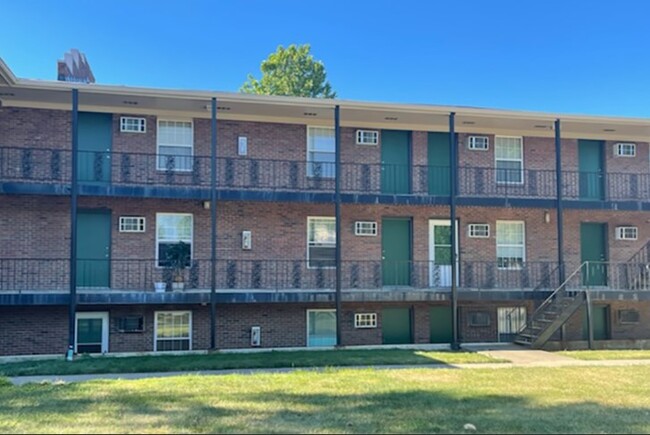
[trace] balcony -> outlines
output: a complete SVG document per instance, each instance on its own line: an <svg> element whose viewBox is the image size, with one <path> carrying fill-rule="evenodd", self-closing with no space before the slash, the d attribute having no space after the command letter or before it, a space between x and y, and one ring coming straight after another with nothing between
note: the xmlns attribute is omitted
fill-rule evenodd
<svg viewBox="0 0 650 435"><path fill-rule="evenodd" d="M157 196L152 192L176 192L183 197L195 197L208 198L211 185L211 159L207 156L179 156L138 153L80 151L78 157L78 176L82 194L93 194L104 191L108 194L132 196ZM247 158L243 157L218 157L217 162L217 187L220 192L256 192L262 196L269 192L319 193L324 195L323 200L331 200L335 184L335 164L331 163ZM450 171L449 167L422 165L404 165L342 162L341 167L341 190L347 203L360 195L373 195L391 198L398 196L406 198L438 198L437 203L447 203L450 192ZM470 202L476 198L505 200L518 199L551 201L555 199L557 178L554 170L538 169L510 169L460 166L458 170L458 197ZM57 149L2 147L0 151L0 184L56 186L55 193L64 193L71 183L72 151ZM563 197L567 200L598 202L611 201L650 201L650 173L592 173L573 171L563 171Z"/></svg>

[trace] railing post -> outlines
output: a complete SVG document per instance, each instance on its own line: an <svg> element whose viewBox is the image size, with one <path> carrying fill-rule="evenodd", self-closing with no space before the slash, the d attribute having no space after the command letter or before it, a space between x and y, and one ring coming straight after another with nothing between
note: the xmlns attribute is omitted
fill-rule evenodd
<svg viewBox="0 0 650 435"><path fill-rule="evenodd" d="M210 209L211 215L211 282L210 305L210 337L211 349L216 349L216 248L217 226L216 218L217 196L216 191L217 185L216 181L217 161L217 122L216 118L217 108L217 101L214 96L211 101L211 196Z"/></svg>
<svg viewBox="0 0 650 435"><path fill-rule="evenodd" d="M340 190L341 168L340 124L340 106L336 104L334 112L335 134L335 221L336 243L335 253L336 271L335 283L336 289L335 295L336 317L336 340L337 346L342 346L341 319L342 315L341 298L342 264L341 257L341 201Z"/></svg>
<svg viewBox="0 0 650 435"><path fill-rule="evenodd" d="M78 185L78 89L72 89L72 118L71 122L72 130L71 134L72 138L71 179L70 208L70 217L71 221L70 230L70 243L69 306L69 335L68 344L74 349L76 333L76 288L77 282L76 278L77 270L77 207Z"/></svg>
<svg viewBox="0 0 650 435"><path fill-rule="evenodd" d="M588 347L590 350L593 349L593 326L592 311L590 293L589 289L585 289L585 293L586 315L587 319L588 331Z"/></svg>
<svg viewBox="0 0 650 435"><path fill-rule="evenodd" d="M456 231L456 200L458 179L457 174L458 162L455 129L455 112L449 113L449 135L450 157L450 210L451 232L452 270L451 290L452 338L451 348L455 350L460 348L458 329L458 310L457 293L458 271L458 255Z"/></svg>

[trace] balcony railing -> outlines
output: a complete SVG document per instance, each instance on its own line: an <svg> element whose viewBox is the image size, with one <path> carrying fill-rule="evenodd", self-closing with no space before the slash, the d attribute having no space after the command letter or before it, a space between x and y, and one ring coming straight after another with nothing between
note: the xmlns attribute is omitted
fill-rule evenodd
<svg viewBox="0 0 650 435"><path fill-rule="evenodd" d="M310 268L306 260L216 260L216 286L219 291L308 291L331 290L335 289L335 268ZM358 290L449 290L451 283L451 265L438 265L428 261L391 262L385 261L343 261L342 266L342 287L345 291ZM77 287L79 291L121 291L153 292L157 282L166 290L171 290L175 275L170 269L158 267L155 260L131 259L107 260L77 260ZM468 290L551 290L559 286L556 262L527 262L517 269L502 269L494 262L460 262L458 288ZM0 292L67 292L69 288L69 273L70 261L66 259L0 259ZM568 284L574 288L596 288L644 291L650 291L650 264L592 263L584 274ZM181 274L185 291L208 291L210 287L210 260L196 259Z"/></svg>
<svg viewBox="0 0 650 435"><path fill-rule="evenodd" d="M80 184L122 186L193 187L209 188L211 184L211 159L207 156L160 155L151 153L80 151L78 155L78 177ZM278 191L309 191L334 192L335 163L288 160L256 159L241 157L218 157L217 162L217 187L223 189ZM440 166L342 162L341 167L341 190L345 193L395 194L425 196L450 196L450 167ZM531 198L552 199L556 197L557 178L554 170L536 169L512 169L460 166L458 170L458 196L463 197ZM0 182L70 183L72 158L71 151L56 149L1 147L0 152ZM617 201L650 199L650 173L594 173L574 171L563 171L563 197L568 200Z"/></svg>

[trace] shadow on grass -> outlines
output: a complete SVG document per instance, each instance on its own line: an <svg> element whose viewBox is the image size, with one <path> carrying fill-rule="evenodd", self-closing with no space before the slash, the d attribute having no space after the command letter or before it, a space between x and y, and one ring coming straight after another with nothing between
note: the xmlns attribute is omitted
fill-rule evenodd
<svg viewBox="0 0 650 435"><path fill-rule="evenodd" d="M72 363L62 360L50 360L28 361L0 364L0 375L15 376L124 373L245 369L262 368L323 367L378 365L404 365L445 364L487 362L499 362L486 356L470 352L432 351L393 349L379 349L375 350L337 350L315 351L275 351L256 353L217 353L205 355L166 355L117 358L108 356L92 357L80 357Z"/></svg>
<svg viewBox="0 0 650 435"><path fill-rule="evenodd" d="M281 386L275 386L272 391L233 393L219 389L218 381L205 381L215 386L214 395L206 384L195 390L194 382L202 382L202 378L193 377L176 385L182 387L172 391L163 383L151 389L141 385L136 392L132 381L119 386L112 381L62 385L35 385L0 388L0 432L7 432L9 418L17 418L19 422L10 429L17 432L51 431L60 419L69 431L92 432L107 427L116 432L152 432L156 427L175 432L248 432L281 433L330 432L375 433L413 432L442 433L464 432L463 427L467 422L473 424L479 432L502 433L640 433L650 431L649 408L603 406L594 402L566 403L541 407L527 397L498 394L481 394L460 389L453 393L415 389L374 393L334 394L309 392L309 385L297 392L281 392Z"/></svg>

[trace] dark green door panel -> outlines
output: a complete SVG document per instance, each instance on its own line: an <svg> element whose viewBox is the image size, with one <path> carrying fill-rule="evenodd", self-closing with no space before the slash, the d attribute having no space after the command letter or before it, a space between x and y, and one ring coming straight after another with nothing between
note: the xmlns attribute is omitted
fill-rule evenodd
<svg viewBox="0 0 650 435"><path fill-rule="evenodd" d="M452 343L452 319L450 307L440 306L438 307L432 307L430 311L430 343Z"/></svg>
<svg viewBox="0 0 650 435"><path fill-rule="evenodd" d="M591 314L592 312L593 336L593 340L608 340L610 337L609 306L605 305L592 305ZM588 325L586 312L586 308L582 310L583 318L583 339L588 341Z"/></svg>
<svg viewBox="0 0 650 435"><path fill-rule="evenodd" d="M583 269L583 284L590 286L607 286L607 228L606 224L596 223L581 223L580 228L581 258L582 262L589 262Z"/></svg>
<svg viewBox="0 0 650 435"><path fill-rule="evenodd" d="M590 200L600 200L604 199L604 179L603 156L603 145L601 141L589 140L578 140L579 169L579 193L581 199Z"/></svg>
<svg viewBox="0 0 650 435"><path fill-rule="evenodd" d="M78 150L78 175L79 181L85 184L93 184L104 185L110 183L111 177L112 120L112 114L93 113L80 112L78 116L78 133L79 137Z"/></svg>
<svg viewBox="0 0 650 435"><path fill-rule="evenodd" d="M77 286L82 287L110 287L110 247L111 217L110 212L79 212L77 218Z"/></svg>
<svg viewBox="0 0 650 435"><path fill-rule="evenodd" d="M77 353L102 353L103 320L101 318L77 318Z"/></svg>
<svg viewBox="0 0 650 435"><path fill-rule="evenodd" d="M398 131L382 130L381 135L381 187L382 193L393 194L405 194L410 193L410 175L411 171L410 164L410 133L406 131Z"/></svg>
<svg viewBox="0 0 650 435"><path fill-rule="evenodd" d="M384 308L382 311L382 332L383 344L407 344L412 343L411 324L411 312L409 308Z"/></svg>
<svg viewBox="0 0 650 435"><path fill-rule="evenodd" d="M428 133L428 189L430 195L450 195L450 158L449 133Z"/></svg>
<svg viewBox="0 0 650 435"><path fill-rule="evenodd" d="M410 275L411 263L411 223L410 219L398 218L384 218L382 221L382 263L383 285L388 286L409 286L411 283Z"/></svg>

